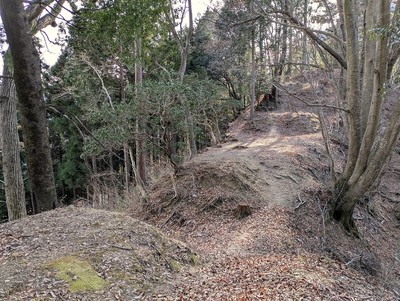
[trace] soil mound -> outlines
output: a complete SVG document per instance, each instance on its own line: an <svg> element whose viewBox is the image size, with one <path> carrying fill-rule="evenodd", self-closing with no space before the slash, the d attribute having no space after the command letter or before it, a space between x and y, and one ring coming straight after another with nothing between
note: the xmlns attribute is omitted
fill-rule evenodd
<svg viewBox="0 0 400 301"><path fill-rule="evenodd" d="M167 237L154 227L123 214L87 208L78 208L71 206L0 225L0 300L147 300L162 287L166 287L172 283L176 273L183 269L187 269L197 258L185 244Z"/></svg>

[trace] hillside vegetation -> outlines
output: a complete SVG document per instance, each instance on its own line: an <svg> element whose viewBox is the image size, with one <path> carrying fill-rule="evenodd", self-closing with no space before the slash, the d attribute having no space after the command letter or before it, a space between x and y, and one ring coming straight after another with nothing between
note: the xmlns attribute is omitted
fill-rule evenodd
<svg viewBox="0 0 400 301"><path fill-rule="evenodd" d="M180 167L176 175L167 174L154 184L151 192L144 204L133 204L129 215L90 208L70 206L0 225L0 300L7 300L398 300L400 296L400 263L399 220L395 217L400 189L398 182L399 154L395 154L379 189L356 208L355 219L362 238L357 239L347 235L328 215L331 181L329 170L330 163L321 133L319 111L299 102L296 97L311 102L319 97L303 77L289 80L280 92L278 109L271 111L258 111L252 120L248 120L248 112L244 111L229 127L224 143L211 147ZM327 109L324 116L330 130L334 156L337 162L343 162L346 144L337 130L336 112ZM323 98L328 103L334 101L333 89L325 83ZM248 208L250 215L241 216L238 208Z"/></svg>

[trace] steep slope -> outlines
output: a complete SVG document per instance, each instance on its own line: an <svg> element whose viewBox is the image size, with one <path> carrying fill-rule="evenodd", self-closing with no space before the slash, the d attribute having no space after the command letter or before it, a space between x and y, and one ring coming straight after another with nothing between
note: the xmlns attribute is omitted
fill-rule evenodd
<svg viewBox="0 0 400 301"><path fill-rule="evenodd" d="M392 205L377 195L368 202L375 205L375 216L369 213L367 204L358 207L355 217L363 237L360 241L347 236L328 216L331 181L330 162L321 133L318 108L308 106L297 99L312 103L318 100L331 105L335 102L333 86L315 75L313 85L299 77L293 83L287 82L280 95L280 106L276 111L258 112L251 121L248 117L248 111L231 124L225 142L215 147L211 147L194 159L184 164L174 179L166 177L155 186L144 213L148 221L186 242L202 255L208 263L195 273L181 280L173 292L160 296L160 300L248 300L395 300L399 297L400 253L399 232ZM331 109L324 109L324 117L330 131L337 171L341 168L344 158L346 144L338 129L338 115ZM249 206L253 214L243 219L236 219L238 206Z"/></svg>

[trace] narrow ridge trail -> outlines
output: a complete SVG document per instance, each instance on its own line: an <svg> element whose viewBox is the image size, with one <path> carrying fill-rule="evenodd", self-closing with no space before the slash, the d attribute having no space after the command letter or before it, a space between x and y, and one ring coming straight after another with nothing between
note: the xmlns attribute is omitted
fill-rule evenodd
<svg viewBox="0 0 400 301"><path fill-rule="evenodd" d="M174 183L163 182L153 197L158 205L156 219L150 218L151 221L172 235L184 241L204 258L203 264L179 275L173 292L158 292L151 297L156 300L395 300L395 296L387 290L373 278L346 265L346 259L337 260L344 251L332 247L339 240L346 241L345 235L331 222L328 230L326 225L327 201L323 196L330 186L329 162L321 132L318 114L313 108L301 105L287 96L280 95L281 104L276 111L257 112L250 121L248 111L243 112L240 117L230 125L225 142L218 146L210 147L191 161L184 164ZM235 218L235 209L238 204L248 205L252 210L252 215L239 220ZM312 101L313 95L308 84L296 85L295 92ZM326 235L327 231L333 231L337 237ZM332 101L331 93L325 96ZM336 151L340 153L340 144ZM327 118L334 118L332 113Z"/></svg>

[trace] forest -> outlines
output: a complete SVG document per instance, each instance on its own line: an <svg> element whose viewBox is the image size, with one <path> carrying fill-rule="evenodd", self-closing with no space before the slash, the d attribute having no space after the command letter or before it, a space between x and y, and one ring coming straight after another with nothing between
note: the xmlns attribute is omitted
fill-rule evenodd
<svg viewBox="0 0 400 301"><path fill-rule="evenodd" d="M183 228L178 231L189 245L199 243L187 232L201 222L204 227L220 219L215 212L226 206L238 228L241 220L260 218L258 227L263 224L261 213L270 216L263 201L280 208L271 220L282 218L290 205L292 224L308 230L309 243L348 266L359 260L358 268L378 273L381 279L391 279L378 298L370 288L370 300L394 300L400 297L397 278L400 274L400 251L398 241L400 213L397 160L400 129L399 63L400 49L400 0L226 0L210 3L204 12L195 15L196 0L62 0L18 1L0 0L2 66L0 108L0 218L5 227L11 222L40 214L58 215L56 208L91 208L128 213L163 230L172 223ZM390 216L390 228L372 243L368 240L371 223L379 224L379 214ZM381 265L393 266L383 277L374 260L364 259L363 254L375 251L375 243L382 243ZM259 291L259 298L249 291L233 300L286 300L284 296L274 298ZM61 49L55 64L45 63L50 50ZM159 255L171 270L179 270L173 264L181 259ZM312 241L313 223L318 222L322 242ZM292 214L309 209L309 225ZM195 220L208 212L214 220ZM227 300L230 293L208 300ZM100 213L88 212L100 224ZM349 241L339 252L328 246L343 245ZM148 242L160 255L161 246ZM363 238L373 245L364 250ZM359 249L361 256L345 252ZM202 212L197 218L193 208ZM196 300L188 299L158 299L163 300ZM333 225L340 227L339 235Z"/></svg>

